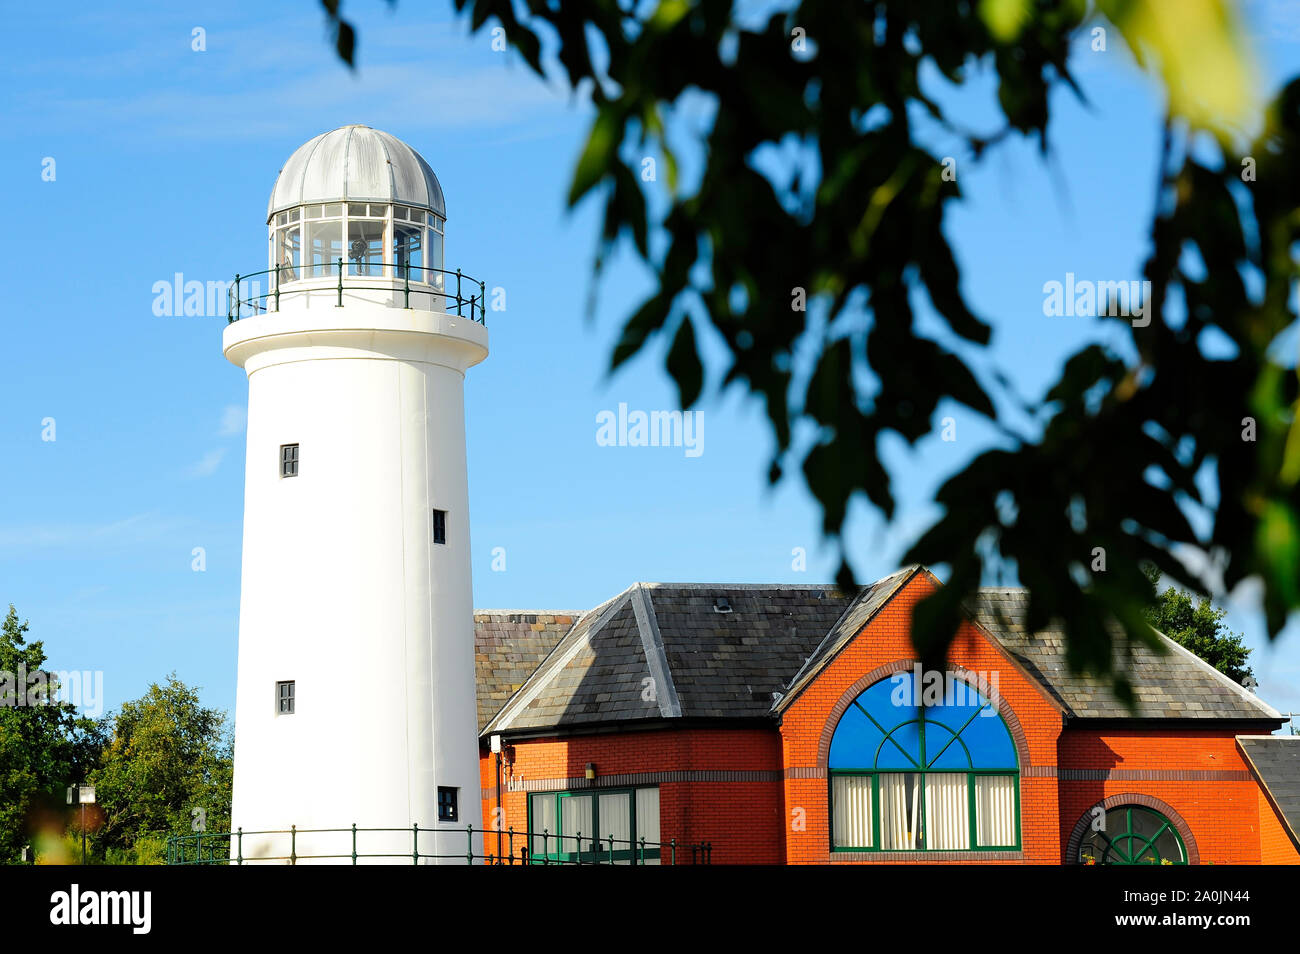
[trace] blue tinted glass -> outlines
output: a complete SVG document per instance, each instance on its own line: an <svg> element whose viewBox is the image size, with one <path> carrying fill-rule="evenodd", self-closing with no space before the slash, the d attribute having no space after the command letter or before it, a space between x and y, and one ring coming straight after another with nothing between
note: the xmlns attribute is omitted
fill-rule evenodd
<svg viewBox="0 0 1300 954"><path fill-rule="evenodd" d="M917 718L918 714L911 689L910 672L876 682L858 696L857 702L887 731L900 724ZM900 684L897 679L905 676L909 681L905 684Z"/></svg>
<svg viewBox="0 0 1300 954"><path fill-rule="evenodd" d="M830 768L907 769L921 765L921 749L918 721L922 712L914 703L913 683L900 684L899 678L911 679L911 673L881 680L862 692L841 718L831 742ZM937 769L1013 769L1017 767L1016 750L1004 722L987 699L965 683L957 682L945 693L944 703L925 709L927 767ZM952 732L959 733L958 741L952 741Z"/></svg>
<svg viewBox="0 0 1300 954"><path fill-rule="evenodd" d="M870 769L873 765L876 749L884 736L856 706L851 705L842 717L833 735L829 757L829 767L834 768L861 768Z"/></svg>
<svg viewBox="0 0 1300 954"><path fill-rule="evenodd" d="M957 732L973 716L986 705L984 699L975 697L972 691L971 701L929 707L927 711L927 719L932 718L942 722Z"/></svg>
<svg viewBox="0 0 1300 954"><path fill-rule="evenodd" d="M956 739L951 731L944 725L930 720L937 718L941 711L931 708L927 713L925 747L929 768L959 769L963 770L972 768L961 739ZM960 725L953 727L959 729Z"/></svg>
<svg viewBox="0 0 1300 954"><path fill-rule="evenodd" d="M1001 717L990 706L977 715L960 735L970 751L973 767L979 769L1016 768L1018 763L1015 748L1009 733Z"/></svg>
<svg viewBox="0 0 1300 954"><path fill-rule="evenodd" d="M920 735L918 722L910 722L897 727L891 732L889 737L880 748L875 767L882 769L914 768L920 766Z"/></svg>

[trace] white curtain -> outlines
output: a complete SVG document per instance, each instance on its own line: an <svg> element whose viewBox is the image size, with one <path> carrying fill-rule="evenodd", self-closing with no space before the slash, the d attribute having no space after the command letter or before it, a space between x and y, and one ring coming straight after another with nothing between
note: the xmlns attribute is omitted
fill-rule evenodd
<svg viewBox="0 0 1300 954"><path fill-rule="evenodd" d="M614 853L626 853L632 849L631 818L631 795L626 793L599 795L599 842L598 854L608 860L612 836Z"/></svg>
<svg viewBox="0 0 1300 954"><path fill-rule="evenodd" d="M833 831L835 847L851 847L872 848L872 831L871 776L856 776L834 775L832 779Z"/></svg>
<svg viewBox="0 0 1300 954"><path fill-rule="evenodd" d="M560 799L562 816L561 820L563 835L563 851L567 853L576 853L580 851L591 852L595 835L593 813L593 800L591 796L567 796Z"/></svg>
<svg viewBox="0 0 1300 954"><path fill-rule="evenodd" d="M544 854L554 854L559 850L557 837L558 827L556 823L555 810L556 799L554 794L531 795L531 818L530 823L531 831L535 833L532 838L532 853L540 857Z"/></svg>
<svg viewBox="0 0 1300 954"><path fill-rule="evenodd" d="M660 809L658 788L640 788L635 791L636 820L637 824L637 861L641 864L640 839L644 839L647 844L644 863L650 865L660 864L659 848L649 846L658 844L660 840Z"/></svg>
<svg viewBox="0 0 1300 954"><path fill-rule="evenodd" d="M912 773L892 773L878 775L881 804L881 848L885 850L915 850L918 846L920 827L920 792L919 775Z"/></svg>
<svg viewBox="0 0 1300 954"><path fill-rule="evenodd" d="M1010 776L978 776L976 780L975 794L976 798L977 837L979 846L1011 846L1016 843L1015 826L1015 779Z"/></svg>
<svg viewBox="0 0 1300 954"><path fill-rule="evenodd" d="M964 850L969 848L969 809L967 775L955 773L936 773L925 776L926 829L926 848L933 850Z"/></svg>

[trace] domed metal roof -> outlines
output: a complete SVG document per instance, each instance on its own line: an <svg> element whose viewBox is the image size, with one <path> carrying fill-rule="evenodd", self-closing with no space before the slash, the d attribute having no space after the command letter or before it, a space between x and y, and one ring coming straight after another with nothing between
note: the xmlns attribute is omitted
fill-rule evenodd
<svg viewBox="0 0 1300 954"><path fill-rule="evenodd" d="M413 148L390 134L362 125L347 125L319 135L300 146L288 159L276 180L268 206L268 220L277 212L304 204L345 201L368 201L393 202L426 208L445 218L445 200L439 183L431 167Z"/></svg>

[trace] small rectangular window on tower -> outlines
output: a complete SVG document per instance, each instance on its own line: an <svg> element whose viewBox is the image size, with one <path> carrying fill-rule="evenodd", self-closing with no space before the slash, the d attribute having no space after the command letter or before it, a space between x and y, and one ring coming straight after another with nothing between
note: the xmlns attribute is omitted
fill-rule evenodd
<svg viewBox="0 0 1300 954"><path fill-rule="evenodd" d="M433 509L433 544L446 544L446 518L447 512L443 510Z"/></svg>
<svg viewBox="0 0 1300 954"><path fill-rule="evenodd" d="M276 683L276 714L295 714L295 681L281 681Z"/></svg>
<svg viewBox="0 0 1300 954"><path fill-rule="evenodd" d="M280 465L281 477L294 477L298 476L299 444L292 444L280 445Z"/></svg>
<svg viewBox="0 0 1300 954"><path fill-rule="evenodd" d="M458 808L457 804L458 794L458 789L453 787L438 787L438 822L458 822Z"/></svg>

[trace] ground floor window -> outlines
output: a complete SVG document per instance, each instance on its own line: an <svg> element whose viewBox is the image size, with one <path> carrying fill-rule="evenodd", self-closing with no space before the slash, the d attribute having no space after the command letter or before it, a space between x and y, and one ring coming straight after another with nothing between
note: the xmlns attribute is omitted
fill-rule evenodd
<svg viewBox="0 0 1300 954"><path fill-rule="evenodd" d="M533 793L529 798L530 856L534 862L579 863L659 864L659 793L657 787L573 792Z"/></svg>
<svg viewBox="0 0 1300 954"><path fill-rule="evenodd" d="M1135 805L1121 805L1096 814L1080 846L1078 861L1083 864L1146 865L1188 864L1187 852L1181 837L1169 819L1153 809Z"/></svg>

